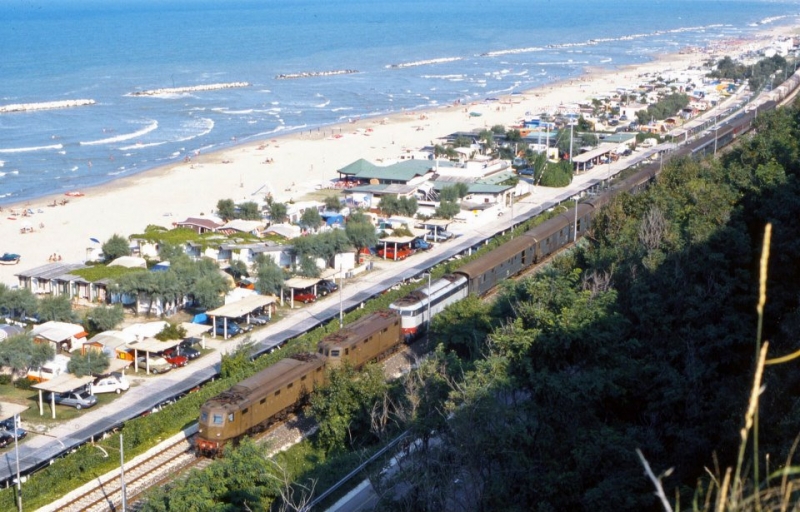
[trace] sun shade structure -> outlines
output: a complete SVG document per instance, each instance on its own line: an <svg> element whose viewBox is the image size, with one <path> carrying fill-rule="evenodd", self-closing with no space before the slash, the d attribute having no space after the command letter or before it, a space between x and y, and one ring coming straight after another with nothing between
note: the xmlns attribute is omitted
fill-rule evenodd
<svg viewBox="0 0 800 512"><path fill-rule="evenodd" d="M56 420L55 398L55 394L68 393L78 390L95 380L93 376L89 376L77 377L71 374L62 374L50 380L36 384L30 387L39 390L39 404L40 416L43 415L43 391L51 392L51 402L52 418Z"/></svg>

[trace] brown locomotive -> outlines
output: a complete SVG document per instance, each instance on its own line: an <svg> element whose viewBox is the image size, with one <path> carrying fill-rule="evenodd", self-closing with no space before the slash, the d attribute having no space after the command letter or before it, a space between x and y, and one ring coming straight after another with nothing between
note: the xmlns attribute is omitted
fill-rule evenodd
<svg viewBox="0 0 800 512"><path fill-rule="evenodd" d="M243 436L259 431L297 407L310 392L326 381L325 368L338 366L346 362L357 368L399 347L403 341L399 314L390 310L384 310L369 315L324 338L318 345L318 354L300 354L281 360L204 403L201 407L196 448L199 454L218 455L226 443L234 442Z"/></svg>

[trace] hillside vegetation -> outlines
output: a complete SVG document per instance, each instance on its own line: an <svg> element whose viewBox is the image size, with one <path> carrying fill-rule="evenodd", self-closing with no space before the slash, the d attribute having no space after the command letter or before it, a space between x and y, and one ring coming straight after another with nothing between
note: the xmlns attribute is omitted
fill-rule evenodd
<svg viewBox="0 0 800 512"><path fill-rule="evenodd" d="M624 511L663 510L635 450L640 449L657 475L673 470L662 479L668 500L683 510L707 508L719 498L709 479L735 464L756 361L758 266L765 224L773 224L763 335L770 343L770 358L798 351L800 259L800 191L798 187L800 112L793 108L759 116L757 134L747 136L717 160L672 162L646 194L618 196L596 219L592 233L577 248L533 277L505 284L499 298L490 306L472 297L436 317L432 331L439 348L418 370L388 387L369 378L344 381L316 401L313 408L330 412L318 418L325 436L314 441L327 470L336 470L335 457L376 444L400 429L410 428L421 443L412 455L403 459L394 478L373 480L381 497L380 510L437 511ZM759 420L759 454L747 454L750 466L758 462L761 488L780 485L772 473L789 461L793 442L800 431L799 374L796 361L766 368ZM268 509L280 490L263 482L263 464L248 464L236 456L215 471L215 492L200 488L207 477L158 492L149 510L174 510L189 503L169 497L203 496L203 504L227 511L232 503L254 510ZM286 474L309 488L312 455L294 455L299 462ZM753 504L730 506L724 510L751 510ZM249 457L261 458L248 443ZM752 479L743 492L753 494Z"/></svg>

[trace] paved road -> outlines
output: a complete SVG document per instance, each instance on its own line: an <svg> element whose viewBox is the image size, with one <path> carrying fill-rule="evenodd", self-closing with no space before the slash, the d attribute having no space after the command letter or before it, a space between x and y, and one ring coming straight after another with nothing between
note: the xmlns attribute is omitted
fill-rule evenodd
<svg viewBox="0 0 800 512"><path fill-rule="evenodd" d="M357 306L403 280L419 275L435 265L479 245L496 234L562 202L569 201L575 194L600 184L640 158L644 153L635 152L630 158L608 165L599 165L587 172L577 175L568 189L550 189L536 186L533 193L518 203L502 217L484 219L468 224L453 223L449 229L458 235L454 240L436 245L433 249L399 262L376 260L373 270L346 283L342 292L343 306L346 311ZM205 356L184 367L154 378L147 378L144 384L135 386L108 405L84 412L80 417L54 427L45 436L32 432L26 441L20 445L20 471L24 474L45 465L67 449L74 448L157 406L165 400L191 389L215 377L219 370L219 357L214 353ZM250 334L259 352L265 352L339 315L338 292L326 299L292 311L280 321L266 326ZM16 461L13 450L0 457L0 482L6 482L16 476ZM226 353L236 349L241 341L236 339L223 342L218 338L207 342L210 347L219 349L219 353Z"/></svg>

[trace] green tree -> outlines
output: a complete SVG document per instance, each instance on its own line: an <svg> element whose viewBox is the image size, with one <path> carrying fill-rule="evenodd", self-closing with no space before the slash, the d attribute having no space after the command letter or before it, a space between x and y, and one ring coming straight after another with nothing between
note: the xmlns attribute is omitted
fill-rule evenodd
<svg viewBox="0 0 800 512"><path fill-rule="evenodd" d="M183 246L176 244L168 242L161 242L158 249L159 257L162 261L172 261L178 258L186 256Z"/></svg>
<svg viewBox="0 0 800 512"><path fill-rule="evenodd" d="M270 219L272 223L277 224L283 223L287 220L288 216L288 208L285 203L275 202L271 202L268 206L268 210Z"/></svg>
<svg viewBox="0 0 800 512"><path fill-rule="evenodd" d="M225 221L228 221L236 218L236 207L234 201L231 199L220 199L217 204L216 211L217 209L217 215Z"/></svg>
<svg viewBox="0 0 800 512"><path fill-rule="evenodd" d="M303 213L300 220L300 224L312 230L316 230L321 226L323 222L322 218L316 208L311 207L306 209Z"/></svg>
<svg viewBox="0 0 800 512"><path fill-rule="evenodd" d="M246 220L260 220L263 218L260 207L257 203L253 202L245 202L238 205L238 210L237 217Z"/></svg>
<svg viewBox="0 0 800 512"><path fill-rule="evenodd" d="M77 316L72 309L72 305L70 299L65 295L50 295L42 298L39 302L38 311L40 318L44 321L50 321L71 322L75 321Z"/></svg>
<svg viewBox="0 0 800 512"><path fill-rule="evenodd" d="M451 201L441 201L439 207L436 208L436 216L447 219L453 218L455 216L461 211L459 204Z"/></svg>
<svg viewBox="0 0 800 512"><path fill-rule="evenodd" d="M127 239L117 234L115 234L102 245L102 251L106 262L110 262L117 258L130 255L130 247Z"/></svg>
<svg viewBox="0 0 800 512"><path fill-rule="evenodd" d="M39 302L35 295L27 288L20 288L18 289L10 290L10 292L6 294L6 305L12 313L12 314L21 318L36 314L38 311Z"/></svg>
<svg viewBox="0 0 800 512"><path fill-rule="evenodd" d="M382 196L378 205L378 207L384 215L389 216L396 215L400 213L400 204L397 195L387 194Z"/></svg>
<svg viewBox="0 0 800 512"><path fill-rule="evenodd" d="M9 368L14 376L22 374L31 369L39 368L46 362L54 357L55 351L52 345L48 343L34 343L30 334L24 333L25 334L14 335L9 337L0 344L0 366Z"/></svg>
<svg viewBox="0 0 800 512"><path fill-rule="evenodd" d="M253 370L252 356L254 349L254 342L248 337L233 351L222 355L220 366L220 374L222 378L229 379L239 379L246 375Z"/></svg>
<svg viewBox="0 0 800 512"><path fill-rule="evenodd" d="M334 196L326 196L323 202L326 211L339 212L342 206L340 199L338 195Z"/></svg>
<svg viewBox="0 0 800 512"><path fill-rule="evenodd" d="M360 250L369 247L373 247L378 243L378 239L375 228L370 222L348 222L345 228L345 232L350 244Z"/></svg>
<svg viewBox="0 0 800 512"><path fill-rule="evenodd" d="M124 312L121 304L117 304L107 307L103 306L99 306L92 309L85 315L85 325L89 334L94 334L114 329L124 321Z"/></svg>
<svg viewBox="0 0 800 512"><path fill-rule="evenodd" d="M247 264L241 260L234 260L229 264L228 272L233 276L235 280L238 280L249 275Z"/></svg>
<svg viewBox="0 0 800 512"><path fill-rule="evenodd" d="M257 261L257 277L256 288L259 293L265 295L278 294L283 285L285 277L284 272L274 260L267 256L260 255Z"/></svg>
<svg viewBox="0 0 800 512"><path fill-rule="evenodd" d="M102 375L108 368L110 363L108 355L104 352L90 349L83 354L79 353L73 354L68 364L68 371L78 377L89 375Z"/></svg>
<svg viewBox="0 0 800 512"><path fill-rule="evenodd" d="M187 336L187 332L184 327L177 323L168 322L160 332L155 335L155 338L161 341L178 340L182 340Z"/></svg>
<svg viewBox="0 0 800 512"><path fill-rule="evenodd" d="M316 259L312 256L308 254L305 254L300 257L300 261L297 269L297 273L301 276L310 278L314 278L319 277L320 273L320 268L317 266Z"/></svg>
<svg viewBox="0 0 800 512"><path fill-rule="evenodd" d="M347 447L360 447L373 437L370 433L371 419L370 413L375 403L387 393L387 386L381 366L369 365L359 372L347 366L330 371L328 383L313 394L311 401L311 413L319 424L318 441L328 452L341 450Z"/></svg>
<svg viewBox="0 0 800 512"><path fill-rule="evenodd" d="M413 217L416 213L418 209L418 200L414 197L404 197L399 197L398 205L399 213L404 216Z"/></svg>
<svg viewBox="0 0 800 512"><path fill-rule="evenodd" d="M443 343L446 348L455 351L463 360L472 361L488 353L487 339L493 328L494 322L491 313L491 307L480 298L474 295L470 296L448 307L441 313L433 318L431 329L431 339Z"/></svg>

